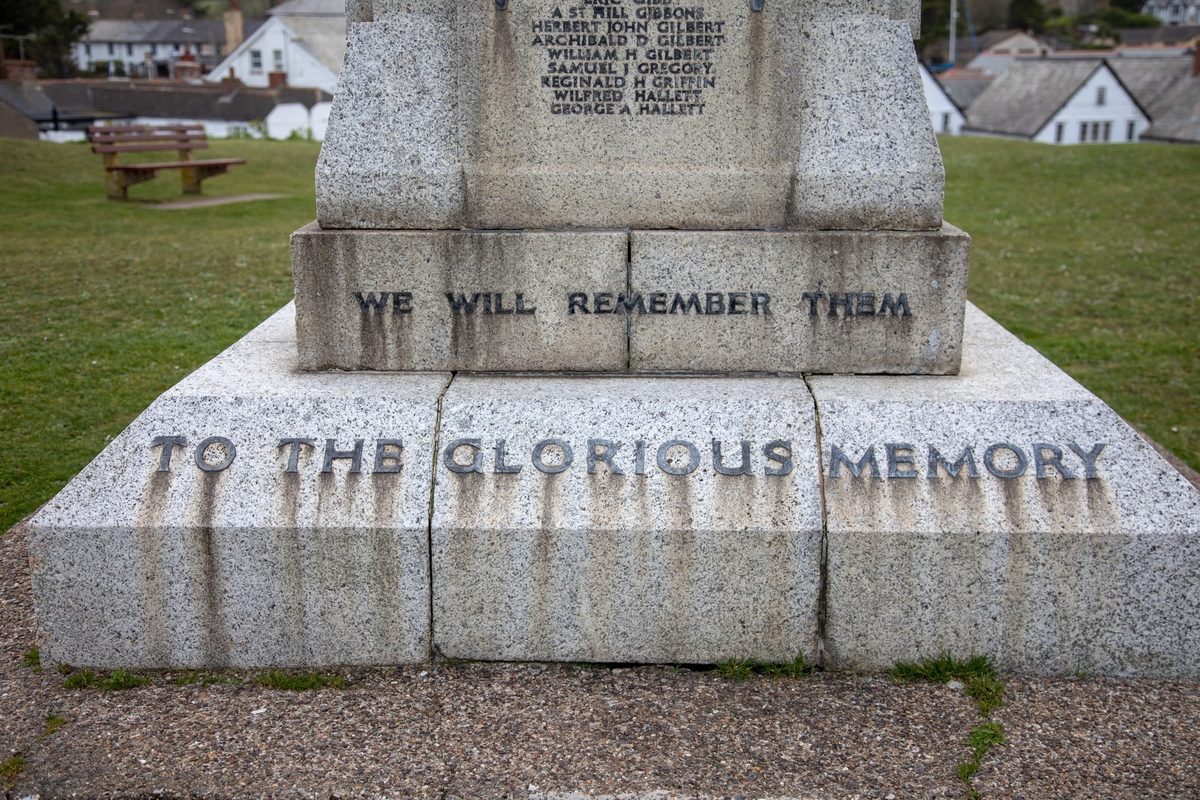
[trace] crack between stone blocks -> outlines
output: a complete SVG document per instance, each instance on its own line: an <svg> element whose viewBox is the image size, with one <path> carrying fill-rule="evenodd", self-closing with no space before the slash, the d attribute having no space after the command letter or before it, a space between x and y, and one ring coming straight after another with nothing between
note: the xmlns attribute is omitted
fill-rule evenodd
<svg viewBox="0 0 1200 800"><path fill-rule="evenodd" d="M632 229L626 229L626 259L625 263L626 273L626 299L632 295ZM632 314L626 313L625 318L626 353L625 366L626 373L632 371Z"/></svg>
<svg viewBox="0 0 1200 800"><path fill-rule="evenodd" d="M440 447L440 431L443 402L445 397L457 376L457 371L450 372L450 377L437 398L434 425L430 485L427 512L427 568L429 591L428 609L429 619L428 628L429 646L428 650L429 660L433 661L440 654L435 643L433 596L434 587L432 531L437 479L437 464Z"/></svg>
<svg viewBox="0 0 1200 800"><path fill-rule="evenodd" d="M819 404L808 375L801 374L812 399L817 450L817 470L822 529L819 569L818 608L818 642L817 665L825 668L825 654L828 578L828 547L829 541L825 483L822 464L823 460L822 430Z"/></svg>

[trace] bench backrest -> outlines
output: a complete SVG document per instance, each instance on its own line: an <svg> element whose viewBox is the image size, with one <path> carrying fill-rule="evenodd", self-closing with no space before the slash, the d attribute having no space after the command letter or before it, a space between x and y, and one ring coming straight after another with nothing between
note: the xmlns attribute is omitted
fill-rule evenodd
<svg viewBox="0 0 1200 800"><path fill-rule="evenodd" d="M181 154L208 147L207 138L202 125L137 125L133 126L88 126L87 131L88 139L93 144L92 152L103 154L114 154L130 152L161 151L179 151Z"/></svg>

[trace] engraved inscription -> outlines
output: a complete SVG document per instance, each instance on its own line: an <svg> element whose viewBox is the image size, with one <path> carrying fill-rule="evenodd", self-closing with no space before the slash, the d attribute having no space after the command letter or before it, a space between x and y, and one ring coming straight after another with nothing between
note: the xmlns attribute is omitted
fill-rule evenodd
<svg viewBox="0 0 1200 800"><path fill-rule="evenodd" d="M704 6L689 4L689 0L579 0L557 5L531 22L531 46L545 51L545 70L539 80L550 114L572 116L697 116L705 113L707 93L718 86L717 52L727 43L726 21L709 17Z"/></svg>
<svg viewBox="0 0 1200 800"><path fill-rule="evenodd" d="M1027 474L1032 465L1035 479L1045 480L1056 474L1061 480L1073 480L1080 477L1090 480L1099 479L1097 463L1107 444L1097 443L1087 450L1072 441L1064 448L1052 443L1035 442L1025 447L1009 442L994 443L982 450L982 458L977 458L975 446L969 445L943 449L930 445L922 449L909 443L884 443L879 451L874 444L862 450L857 460L835 443L830 447L827 477L840 478L844 470L853 478L865 477L895 479L917 478L923 475L928 479L949 478L980 478L983 471L1001 479L1015 479ZM1066 457L1068 450L1075 457ZM859 452L851 447L850 452Z"/></svg>

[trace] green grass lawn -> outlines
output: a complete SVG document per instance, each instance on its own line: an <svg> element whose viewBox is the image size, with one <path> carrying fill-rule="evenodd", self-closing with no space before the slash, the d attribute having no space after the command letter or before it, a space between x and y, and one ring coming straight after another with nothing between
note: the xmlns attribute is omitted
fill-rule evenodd
<svg viewBox="0 0 1200 800"><path fill-rule="evenodd" d="M181 211L147 210L148 201L182 199L176 173L132 188L130 203L106 201L100 159L82 145L56 145L0 139L0 392L0 530L5 530L50 497L160 393L225 347L290 299L288 233L314 218L313 171L318 146L304 142L214 141L212 157L243 156L249 164L205 183L205 194L283 193L287 199ZM943 139L948 174L946 219L973 234L971 299L1060 365L1138 426L1200 469L1200 320L1198 304L1200 221L1200 148L1145 145L1056 148L1000 140Z"/></svg>
<svg viewBox="0 0 1200 800"><path fill-rule="evenodd" d="M107 201L100 158L84 145L61 145L0 139L0 364L0 436L4 454L0 469L0 530L5 530L54 494L162 391L220 351L286 302L292 294L287 234L315 218L313 173L319 145L306 142L216 141L203 157L243 157L249 163L204 183L205 196L258 192L286 194L284 199L180 211L147 210L147 203ZM129 189L134 201L183 199L177 171Z"/></svg>
<svg viewBox="0 0 1200 800"><path fill-rule="evenodd" d="M1200 470L1200 147L1154 144L1056 147L1004 140L948 137L941 140L947 174L945 218L973 235L969 296L972 301L1085 385L1131 422L1192 466Z"/></svg>

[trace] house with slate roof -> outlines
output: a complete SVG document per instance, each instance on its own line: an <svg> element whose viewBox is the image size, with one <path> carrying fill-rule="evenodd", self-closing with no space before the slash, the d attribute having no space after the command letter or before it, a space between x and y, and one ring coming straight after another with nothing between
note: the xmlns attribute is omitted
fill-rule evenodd
<svg viewBox="0 0 1200 800"><path fill-rule="evenodd" d="M1143 6L1141 13L1155 16L1165 25L1183 25L1200 23L1200 0L1148 0Z"/></svg>
<svg viewBox="0 0 1200 800"><path fill-rule="evenodd" d="M1047 144L1122 143L1138 141L1150 126L1150 117L1104 59L1038 59L1016 59L969 107L963 134L1027 139Z"/></svg>
<svg viewBox="0 0 1200 800"><path fill-rule="evenodd" d="M0 83L0 137L33 139L44 138L54 138L51 134L90 124L103 116L90 113L74 114L60 109L35 81L7 81Z"/></svg>
<svg viewBox="0 0 1200 800"><path fill-rule="evenodd" d="M978 70L962 68L955 68L937 76L938 81L942 88L959 109L965 112L979 95L981 95L994 81L997 75L983 72Z"/></svg>
<svg viewBox="0 0 1200 800"><path fill-rule="evenodd" d="M74 46L75 60L81 70L88 72L112 64L115 72L125 76L145 78L170 77L172 65L185 53L192 53L201 64L210 67L216 64L225 45L226 31L224 22L187 19L165 20L130 20L100 19L92 21L88 34ZM249 35L261 25L262 21L244 22L244 35Z"/></svg>
<svg viewBox="0 0 1200 800"><path fill-rule="evenodd" d="M1184 57L1156 59L1114 59L1109 63L1121 80L1148 113L1152 124L1141 138L1148 140L1200 144L1200 51Z"/></svg>
<svg viewBox="0 0 1200 800"><path fill-rule="evenodd" d="M936 134L958 135L965 121L962 110L947 93L924 64L919 64L920 72L927 105L929 109L934 130Z"/></svg>
<svg viewBox="0 0 1200 800"><path fill-rule="evenodd" d="M1168 25L1148 28L1121 29L1119 32L1122 49L1137 48L1176 48L1185 49L1200 43L1200 25L1184 25L1174 26Z"/></svg>
<svg viewBox="0 0 1200 800"><path fill-rule="evenodd" d="M264 88L283 84L318 88L331 94L335 91L346 47L346 22L343 0L290 0L269 10L267 22L252 33L206 76L206 80L217 82L229 78L236 78L247 86Z"/></svg>
<svg viewBox="0 0 1200 800"><path fill-rule="evenodd" d="M42 89L62 114L121 117L133 124L202 124L211 138L243 135L265 135L271 138L286 138L293 133L323 138L332 98L330 94L317 89L282 87L271 89L246 88L234 82L225 85L168 83L164 81L61 80L41 82Z"/></svg>

